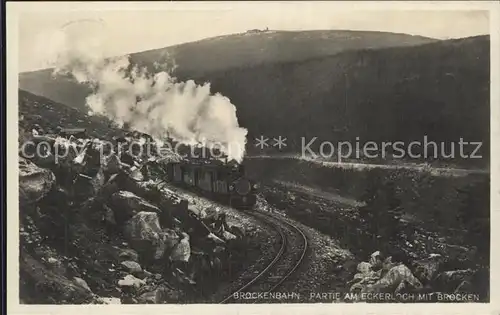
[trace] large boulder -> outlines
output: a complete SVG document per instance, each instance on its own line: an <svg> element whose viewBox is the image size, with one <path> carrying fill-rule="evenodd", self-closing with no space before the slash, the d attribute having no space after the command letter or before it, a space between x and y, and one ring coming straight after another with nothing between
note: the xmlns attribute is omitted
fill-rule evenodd
<svg viewBox="0 0 500 315"><path fill-rule="evenodd" d="M140 212L126 222L124 229L124 235L130 242L131 247L138 252L140 259L145 260L146 264L162 257L166 247L165 243L167 237L160 227L158 214L154 212Z"/></svg>
<svg viewBox="0 0 500 315"><path fill-rule="evenodd" d="M362 262L358 264L357 269L360 273L368 273L372 271L372 265L370 263L366 262Z"/></svg>
<svg viewBox="0 0 500 315"><path fill-rule="evenodd" d="M179 292L167 287L168 286L161 285L157 287L140 295L137 301L142 304L154 304L173 303L178 302L181 296Z"/></svg>
<svg viewBox="0 0 500 315"><path fill-rule="evenodd" d="M401 264L392 268L378 281L375 284L367 286L362 292L389 293L394 293L397 291L401 291L401 286L405 286L405 290L418 290L423 287L422 283L413 275L411 271L407 266Z"/></svg>
<svg viewBox="0 0 500 315"><path fill-rule="evenodd" d="M357 269L358 273L354 275L354 278L347 284L352 285L349 292L356 292L364 290L365 287L373 284L381 278L381 271L376 272L372 270L372 265L367 262L362 262L357 265Z"/></svg>
<svg viewBox="0 0 500 315"><path fill-rule="evenodd" d="M179 243L180 239L179 235L173 230L167 228L162 230L159 237L160 237L160 242L156 250L155 255L155 259L158 260L164 257L165 253L170 251Z"/></svg>
<svg viewBox="0 0 500 315"><path fill-rule="evenodd" d="M210 243L213 245L226 243L222 239L214 234L210 229L200 218L195 212L189 211L180 211L174 215L181 221L181 229L187 232L192 240L194 245L197 247L202 247L206 246Z"/></svg>
<svg viewBox="0 0 500 315"><path fill-rule="evenodd" d="M190 239L188 234L186 233L182 233L182 237L183 237L179 242L172 250L171 254L170 255L170 260L173 261L184 262L188 262L191 255L191 251L189 239Z"/></svg>
<svg viewBox="0 0 500 315"><path fill-rule="evenodd" d="M383 257L380 251L375 251L375 252L371 254L369 263L370 263L372 269L377 270L383 267Z"/></svg>
<svg viewBox="0 0 500 315"><path fill-rule="evenodd" d="M233 234L225 230L222 233L222 237L225 241L229 241L237 239L237 237Z"/></svg>
<svg viewBox="0 0 500 315"><path fill-rule="evenodd" d="M432 255L425 259L419 260L414 262L413 265L414 273L417 278L425 284L430 283L437 275L440 267L443 262L442 256L437 254L438 255Z"/></svg>
<svg viewBox="0 0 500 315"><path fill-rule="evenodd" d="M122 287L132 287L136 289L138 289L147 283L145 281L135 277L136 276L130 275L126 275L124 278L118 281L118 285Z"/></svg>
<svg viewBox="0 0 500 315"><path fill-rule="evenodd" d="M159 182L147 181L149 182L135 182L132 180L126 181L135 183L127 185L133 187L129 190L159 206L162 211L160 218L161 226L170 227L174 227L174 217L178 219L188 214L188 201L182 198L176 193L166 188Z"/></svg>
<svg viewBox="0 0 500 315"><path fill-rule="evenodd" d="M81 278L77 277L74 277L73 279L74 283L75 283L83 288L89 292L92 293L92 291L88 285L86 281Z"/></svg>
<svg viewBox="0 0 500 315"><path fill-rule="evenodd" d="M475 272L471 269L466 269L464 270L456 270L441 272L436 278L436 283L440 290L447 292L452 292L458 288L464 281L470 282Z"/></svg>
<svg viewBox="0 0 500 315"><path fill-rule="evenodd" d="M54 143L55 145L55 139L51 137L45 136L34 136L32 139L34 146L38 150L36 150L29 155L29 158L33 161L39 166L45 168L54 168L56 164L56 158L53 153ZM25 156L28 157L28 155Z"/></svg>
<svg viewBox="0 0 500 315"><path fill-rule="evenodd" d="M120 298L112 297L101 297L97 300L101 303L99 304L107 304L105 305L114 304L121 304Z"/></svg>
<svg viewBox="0 0 500 315"><path fill-rule="evenodd" d="M161 231L157 212L149 212L141 211L128 220L124 228L124 235L130 240L146 240L151 241L158 242Z"/></svg>
<svg viewBox="0 0 500 315"><path fill-rule="evenodd" d="M51 190L56 182L56 178L53 172L39 167L33 163L19 156L19 198L20 204L32 204L37 202L48 194Z"/></svg>
<svg viewBox="0 0 500 315"><path fill-rule="evenodd" d="M134 261L122 261L120 265L127 271L132 274L139 274L143 271L139 263L138 263Z"/></svg>
<svg viewBox="0 0 500 315"><path fill-rule="evenodd" d="M159 214L161 213L161 210L147 201L131 192L127 191L119 191L113 194L112 194L110 202L107 204L114 210L116 222L120 223L128 220L138 213L141 212L149 212Z"/></svg>
<svg viewBox="0 0 500 315"><path fill-rule="evenodd" d="M368 272L362 272L355 274L354 278L347 284L352 285L350 288L350 292L358 293L366 290L368 286L375 284L376 282L380 280L381 276L381 271L376 272L371 270Z"/></svg>
<svg viewBox="0 0 500 315"><path fill-rule="evenodd" d="M131 261L138 262L138 253L135 251L131 249L122 249L118 255L120 259Z"/></svg>

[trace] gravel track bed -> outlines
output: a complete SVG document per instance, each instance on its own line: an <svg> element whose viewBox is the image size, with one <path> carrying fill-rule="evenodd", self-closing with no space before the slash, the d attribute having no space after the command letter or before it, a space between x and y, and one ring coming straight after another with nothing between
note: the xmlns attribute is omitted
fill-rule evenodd
<svg viewBox="0 0 500 315"><path fill-rule="evenodd" d="M291 298L273 302L288 303L323 303L340 302L334 294L347 292L348 288L347 282L351 279L357 264L353 255L350 251L341 247L338 242L331 237L320 232L293 219L288 217L285 213L267 204L266 208L273 211L274 215L285 221L294 225L302 231L306 236L308 240L308 251L306 255L305 260L277 292L287 293Z"/></svg>
<svg viewBox="0 0 500 315"><path fill-rule="evenodd" d="M187 191L171 185L166 185L167 188L175 192L181 197L186 199L190 202L195 202L203 208L212 208L217 207L226 214L226 220L229 225L236 225L245 232L246 242L242 248L237 248L238 252L242 253L244 256L233 263L233 267L230 271L230 275L217 284L217 288L206 297L206 301L199 301L202 303L219 303L252 279L273 260L280 246L280 237L278 231L270 225L250 214L244 211L240 211L229 207Z"/></svg>
<svg viewBox="0 0 500 315"><path fill-rule="evenodd" d="M351 279L356 267L356 262L354 256L348 249L342 248L337 240L287 216L285 212L278 209L260 197L256 209L264 213L268 212L275 216L277 221L283 220L294 225L304 233L308 240L308 250L303 262L297 269L275 292L284 293L289 298L263 300L257 303L323 303L340 302L334 294L347 292L348 288L347 282ZM247 253L247 260L237 262L237 266L229 279L223 281L207 299L206 303L219 303L224 299L247 283L268 265L274 258L280 247L279 233L273 227L249 213L230 208L176 187L169 186L167 187L189 200L195 200L204 207L218 207L225 212L228 224L239 226L244 230L247 238L246 248L241 249ZM288 258L296 260L301 251L296 247ZM298 245L294 238L299 237L296 233L291 233L289 243ZM254 303L255 300L240 300L236 303ZM282 222L283 229L293 229ZM258 292L257 290L252 288L252 292Z"/></svg>
<svg viewBox="0 0 500 315"><path fill-rule="evenodd" d="M287 290L287 286L294 285L294 277L301 265L307 262L307 239L305 240L300 232L290 225L278 217L267 215L255 214L272 223L275 229L280 229L286 239L284 251L278 262L265 274L266 275L249 288L244 290L246 292L257 292L282 293L280 294L270 294L266 297L258 299L253 299L237 301L241 303L267 303L282 302L294 297L291 293L285 300L284 296L292 291ZM306 250L306 254L303 258L304 250ZM300 298L297 294L294 298ZM294 268L299 264L297 269ZM284 276L287 278L283 280Z"/></svg>

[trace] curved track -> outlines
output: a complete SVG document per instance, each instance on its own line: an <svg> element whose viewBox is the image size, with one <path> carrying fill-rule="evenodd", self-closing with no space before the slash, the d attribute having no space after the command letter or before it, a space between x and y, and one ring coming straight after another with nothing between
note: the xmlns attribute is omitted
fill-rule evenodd
<svg viewBox="0 0 500 315"><path fill-rule="evenodd" d="M254 277L249 281L224 299L219 303L227 303L233 301L240 303L257 303L259 299L235 299L235 296L246 293L270 293L278 290L287 279L296 271L303 261L308 249L308 241L306 236L298 227L284 219L274 215L261 212L249 213L274 228L280 237L280 247L272 261Z"/></svg>

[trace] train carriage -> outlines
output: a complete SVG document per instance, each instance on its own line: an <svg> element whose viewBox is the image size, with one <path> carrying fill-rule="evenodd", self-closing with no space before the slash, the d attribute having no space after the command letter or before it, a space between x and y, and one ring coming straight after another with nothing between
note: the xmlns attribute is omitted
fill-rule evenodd
<svg viewBox="0 0 500 315"><path fill-rule="evenodd" d="M244 168L240 165L234 166L227 164L222 164L217 161L207 160L188 160L190 161L171 162L167 164L167 175L172 183L195 190L203 195L215 200L228 204L233 207L241 209L252 209L256 202L256 194L258 187L256 183L245 176Z"/></svg>

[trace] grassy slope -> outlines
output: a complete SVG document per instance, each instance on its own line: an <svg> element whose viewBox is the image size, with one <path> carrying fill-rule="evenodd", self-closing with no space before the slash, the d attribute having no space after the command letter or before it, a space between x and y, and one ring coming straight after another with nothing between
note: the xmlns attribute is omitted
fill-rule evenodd
<svg viewBox="0 0 500 315"><path fill-rule="evenodd" d="M173 46L166 49L158 49L130 55L133 60L147 65L156 61L162 61L165 57L167 52L175 59L181 70L185 71L191 75L222 70L235 67L247 67L262 64L266 64L278 62L297 61L332 55L345 51L368 48L377 48L398 46L409 46L432 42L434 39L411 35L380 32L327 30L316 30L312 31L272 31L261 33L247 33L216 37L190 43Z"/></svg>
<svg viewBox="0 0 500 315"><path fill-rule="evenodd" d="M288 61L298 61L317 57L333 55L340 52L355 49L415 45L435 41L428 38L403 34L376 32L346 31L312 31L290 32L281 31L275 32L252 34L237 34L206 39L165 48L131 54L131 61L150 67L155 63L163 64L168 56L175 59L179 72L189 77L236 67L244 67ZM19 79L20 88L76 108L82 108L85 103L85 96L89 93L88 89L78 85L67 79L63 78L52 79L51 75L52 69L47 69L38 71L21 73Z"/></svg>
<svg viewBox="0 0 500 315"><path fill-rule="evenodd" d="M57 126L62 126L68 128L86 128L89 136L110 139L115 136L120 136L123 132L111 125L109 120L101 117L89 116L80 111L65 105L20 89L18 94L19 100L19 116L24 118L19 122L19 126L27 130L35 123L39 124L45 131L55 131Z"/></svg>

